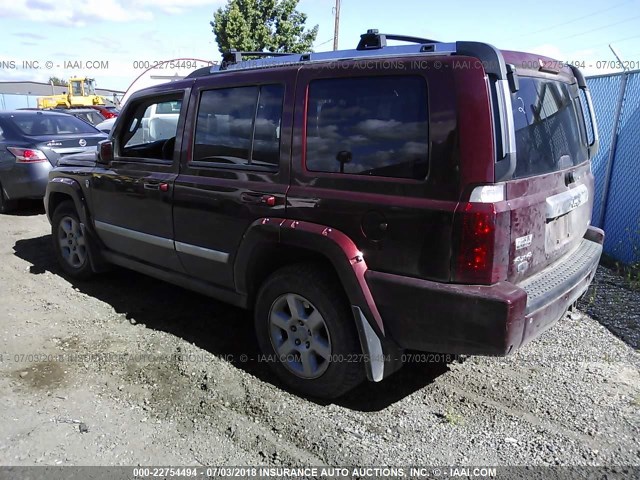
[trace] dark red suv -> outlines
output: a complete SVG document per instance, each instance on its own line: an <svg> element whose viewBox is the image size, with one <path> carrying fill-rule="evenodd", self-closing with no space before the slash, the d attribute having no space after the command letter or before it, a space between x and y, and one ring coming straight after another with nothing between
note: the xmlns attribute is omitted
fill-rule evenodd
<svg viewBox="0 0 640 480"><path fill-rule="evenodd" d="M127 267L254 311L257 337L265 358L288 386L311 396L336 397L358 384L365 377L377 382L402 366L405 349L459 354L508 355L560 319L590 284L600 257L603 232L590 226L594 187L590 161L597 149L597 131L586 81L577 69L537 55L500 51L487 44L472 42L445 43L368 31L355 50L257 58L232 51L220 68L198 70L184 80L142 90L133 95L118 118L110 140L103 143L96 163L67 159L51 173L45 203L51 221L55 251L64 270L72 276L86 277L110 264ZM389 48L388 38L410 42Z"/></svg>

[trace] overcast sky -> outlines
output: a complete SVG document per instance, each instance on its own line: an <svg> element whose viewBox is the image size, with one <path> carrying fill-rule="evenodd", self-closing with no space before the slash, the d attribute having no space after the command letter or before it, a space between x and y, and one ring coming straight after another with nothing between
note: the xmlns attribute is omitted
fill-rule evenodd
<svg viewBox="0 0 640 480"><path fill-rule="evenodd" d="M209 24L215 9L227 1L219 0L0 0L0 30L3 36L0 51L0 80L30 80L45 81L52 75L67 78L74 75L95 77L99 86L125 90L142 70L145 63L174 58L219 59L218 49ZM607 44L612 43L623 59L635 62L635 69L640 67L640 0L612 0L608 2L585 0L482 1L472 0L433 2L414 0L342 0L340 48L354 48L361 34L369 28L377 28L386 32L424 36L444 41L473 40L489 42L500 48L529 51L568 61L585 60L587 73L603 73L612 69L604 67L603 62L615 60ZM332 46L335 0L302 0L297 8L309 15L308 25L320 25L315 51L329 50ZM87 62L92 62L98 69L87 69ZM156 70L157 74L172 74ZM39 68L32 68L37 60Z"/></svg>

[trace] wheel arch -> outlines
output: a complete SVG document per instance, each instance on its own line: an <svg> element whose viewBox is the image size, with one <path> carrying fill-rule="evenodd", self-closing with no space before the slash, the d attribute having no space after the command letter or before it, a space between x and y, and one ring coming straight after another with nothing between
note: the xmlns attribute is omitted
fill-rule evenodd
<svg viewBox="0 0 640 480"><path fill-rule="evenodd" d="M56 177L49 181L44 202L48 219L51 222L56 208L64 201L71 200L74 204L76 210L82 222L87 226L87 212L85 206L85 198L80 185L76 180L64 177Z"/></svg>
<svg viewBox="0 0 640 480"><path fill-rule="evenodd" d="M362 254L353 242L343 233L330 227L309 222L281 219L265 219L258 220L251 225L245 234L235 259L234 274L236 289L248 297L248 304L252 305L260 285L275 270L294 263L307 262L316 262L323 265L334 273L342 286L350 305L360 307L380 335L384 337L384 329L381 318L364 277L367 267Z"/></svg>
<svg viewBox="0 0 640 480"><path fill-rule="evenodd" d="M78 215L91 246L89 256L92 268L94 272L101 272L109 269L108 264L101 254L101 250L102 244L92 228L89 211L84 193L78 181L65 177L55 177L49 181L44 200L45 210L50 223L52 223L55 210L61 204L66 201L70 201L74 204L75 210Z"/></svg>

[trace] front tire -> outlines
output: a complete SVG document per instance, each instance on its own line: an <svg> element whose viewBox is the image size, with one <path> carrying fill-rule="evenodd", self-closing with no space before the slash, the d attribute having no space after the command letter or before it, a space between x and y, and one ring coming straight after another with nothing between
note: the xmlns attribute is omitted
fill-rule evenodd
<svg viewBox="0 0 640 480"><path fill-rule="evenodd" d="M338 397L361 383L364 378L364 367L361 361L361 352L354 320L338 279L320 265L308 264L299 264L282 268L268 278L259 291L255 311L255 327L259 346L274 371L286 385L297 392L314 397L329 399Z"/></svg>
<svg viewBox="0 0 640 480"><path fill-rule="evenodd" d="M55 210L52 219L52 232L53 246L56 258L62 269L70 276L79 279L87 279L93 275L90 259L89 242L74 205L72 201L65 201L58 206Z"/></svg>

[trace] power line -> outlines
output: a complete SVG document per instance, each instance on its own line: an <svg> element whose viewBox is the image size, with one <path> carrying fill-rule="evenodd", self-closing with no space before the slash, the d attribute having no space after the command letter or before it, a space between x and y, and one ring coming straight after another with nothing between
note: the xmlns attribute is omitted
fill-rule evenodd
<svg viewBox="0 0 640 480"><path fill-rule="evenodd" d="M588 31L567 36L556 39L554 40L560 40L572 38L580 36L604 29L624 23L628 22L635 19L640 18L640 15L634 17L628 18L619 22L617 22L588 30Z"/></svg>
<svg viewBox="0 0 640 480"><path fill-rule="evenodd" d="M604 12L612 10L626 4L630 3L630 0L625 1L610 7L596 11L586 15L579 17L551 26L532 32L521 35L521 37L525 37L550 30L585 19Z"/></svg>
<svg viewBox="0 0 640 480"><path fill-rule="evenodd" d="M605 46L612 44L620 43L628 40L640 37L640 33L635 35L631 36L620 39L618 39L603 43L591 45L582 47L583 49L587 49Z"/></svg>
<svg viewBox="0 0 640 480"><path fill-rule="evenodd" d="M326 41L319 44L315 45L315 47L319 47L329 43L333 41L334 39L334 37L332 37L330 38Z"/></svg>

